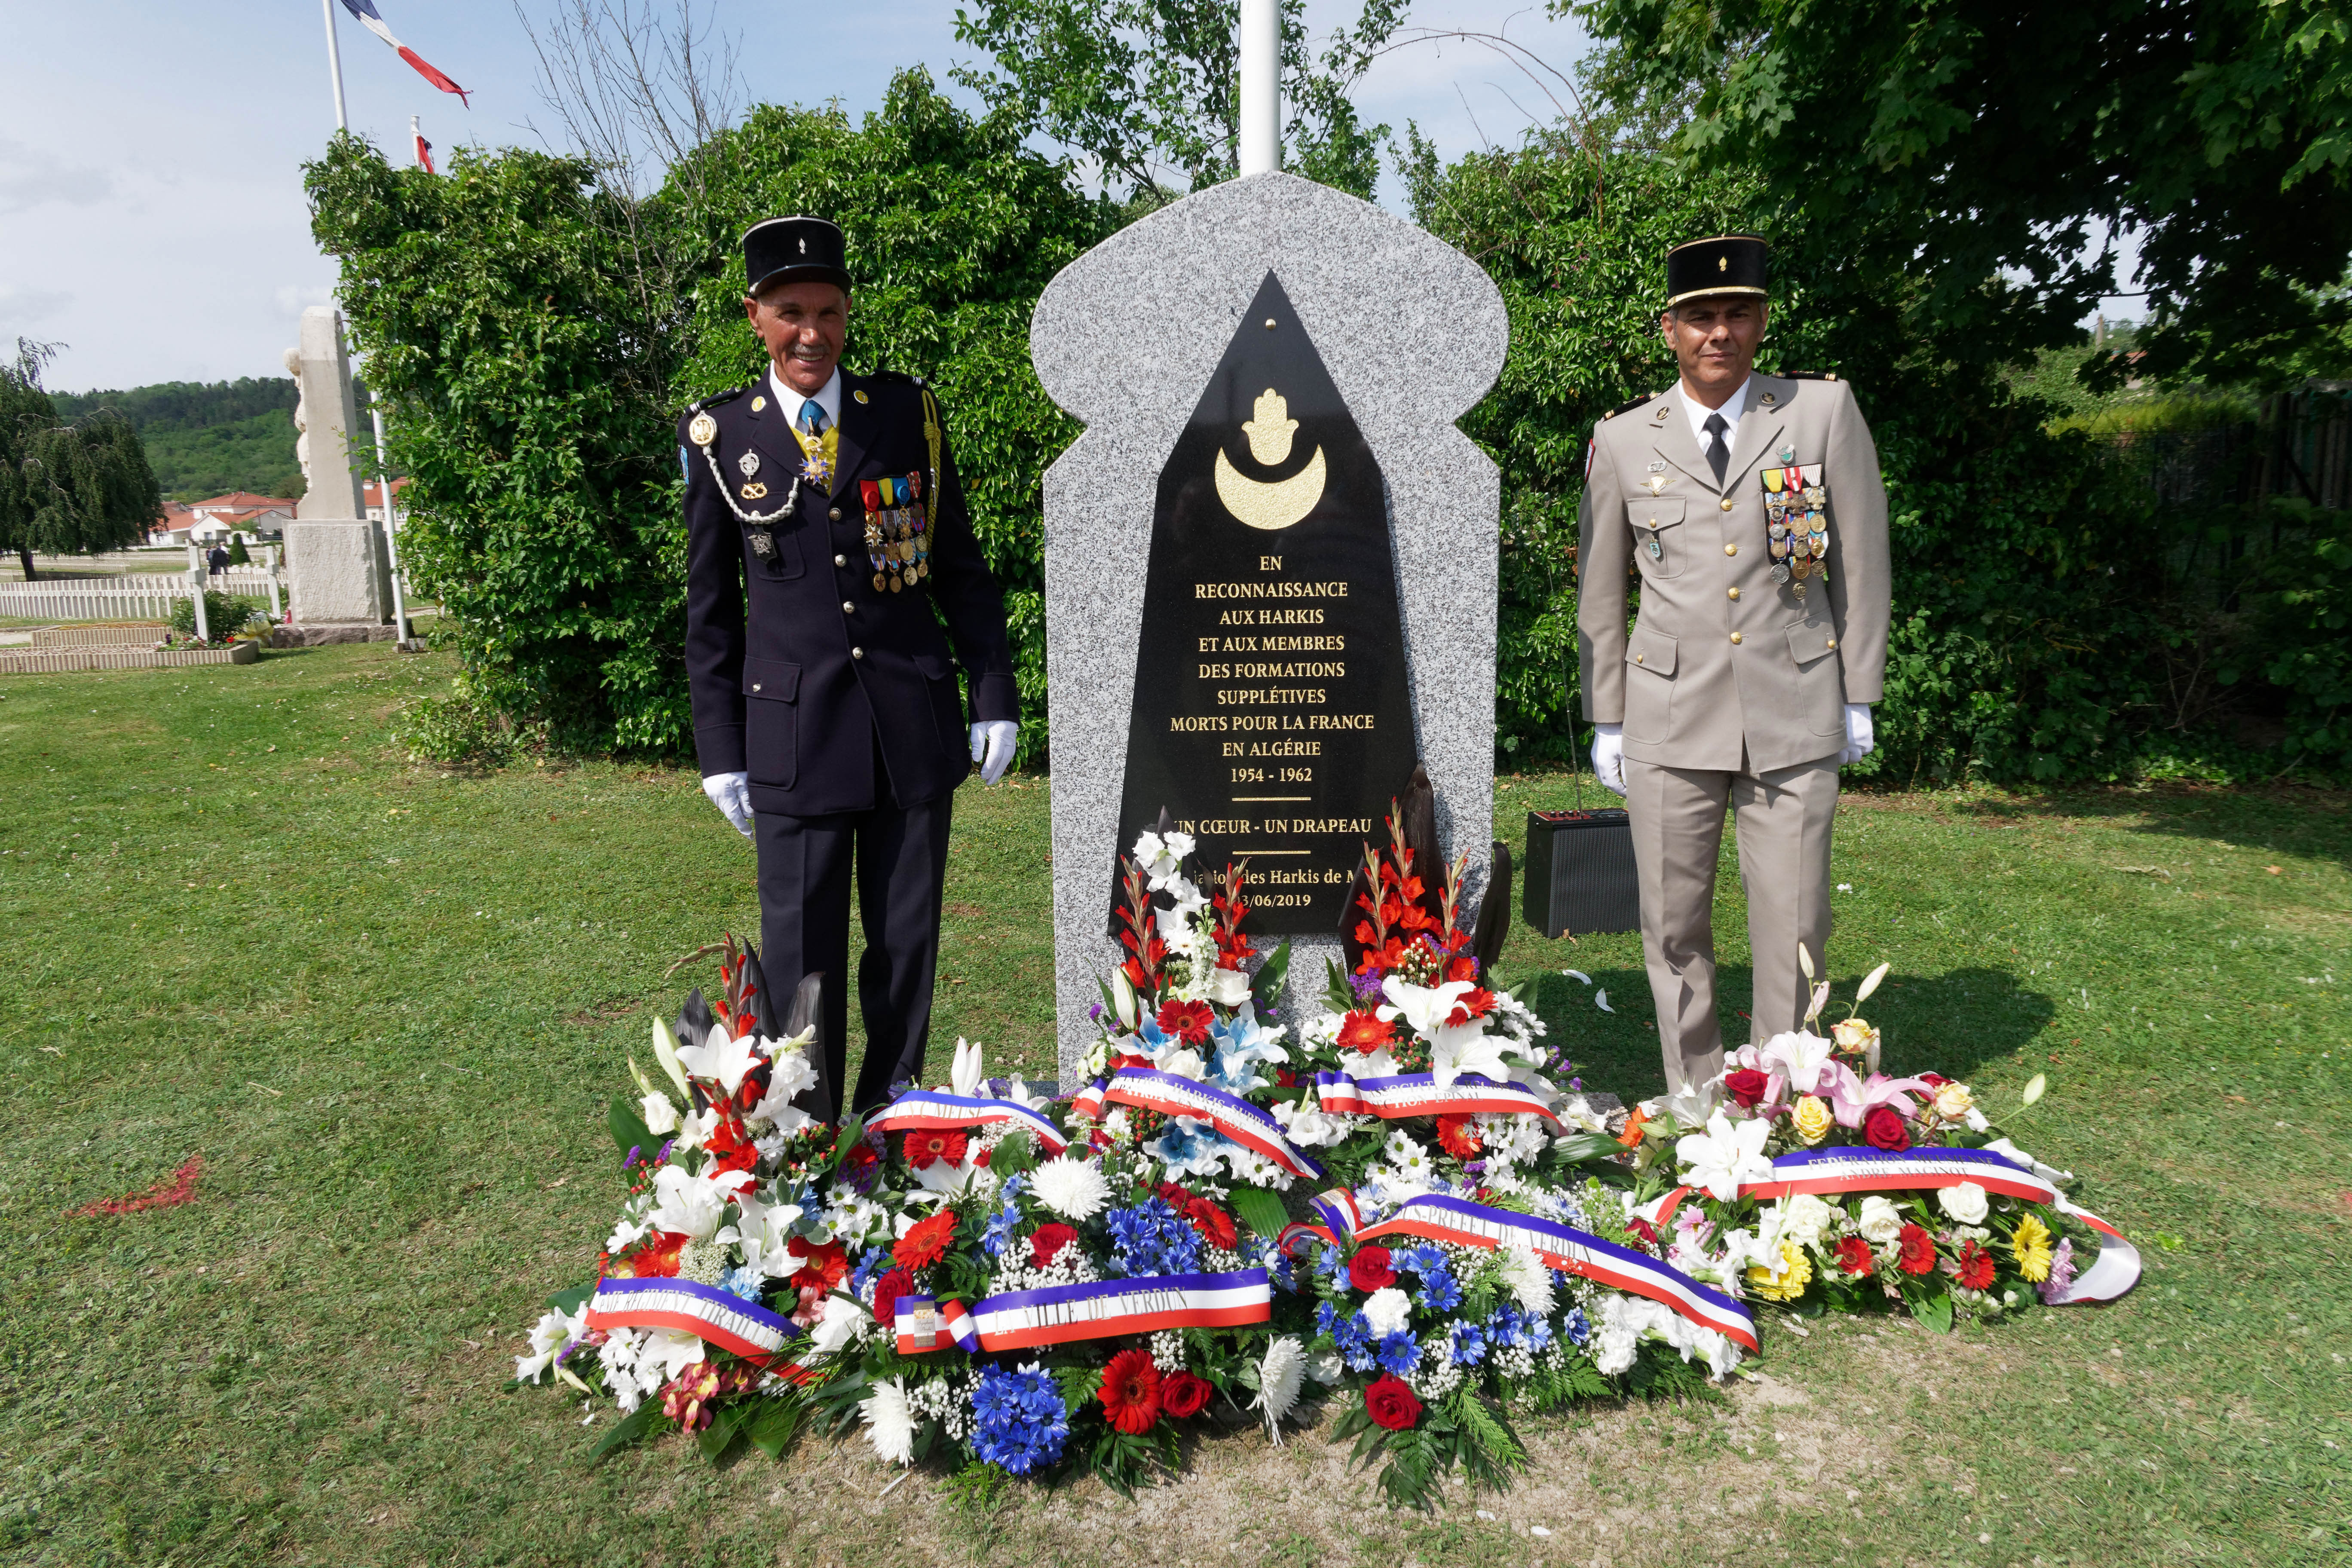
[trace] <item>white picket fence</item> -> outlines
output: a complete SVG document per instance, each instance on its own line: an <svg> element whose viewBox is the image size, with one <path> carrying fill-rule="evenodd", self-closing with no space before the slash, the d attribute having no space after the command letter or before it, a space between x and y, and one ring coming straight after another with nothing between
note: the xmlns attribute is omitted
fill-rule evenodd
<svg viewBox="0 0 2352 1568"><path fill-rule="evenodd" d="M168 620L174 602L190 596L190 581L181 574L130 574L103 578L39 580L29 584L0 582L0 617L52 620ZM211 590L246 596L268 603L269 573L258 567L233 568L206 581Z"/></svg>

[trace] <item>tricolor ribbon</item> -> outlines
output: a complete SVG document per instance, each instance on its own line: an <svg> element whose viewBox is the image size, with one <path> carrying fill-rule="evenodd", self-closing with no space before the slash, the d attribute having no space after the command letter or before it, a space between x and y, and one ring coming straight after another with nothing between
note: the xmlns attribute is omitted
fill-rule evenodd
<svg viewBox="0 0 2352 1568"><path fill-rule="evenodd" d="M1843 1195L1862 1193L1937 1190L1972 1183L1992 1193L2047 1205L2077 1218L2106 1237L2093 1267L2079 1276L2062 1300L2069 1304L2112 1300L2136 1286L2142 1269L2137 1251L2113 1225L2071 1204L2052 1183L1992 1151L1955 1147L1889 1152L1861 1145L1795 1151L1773 1160L1770 1179L1740 1184L1738 1196L1774 1200L1798 1194ZM1646 1207L1643 1217L1663 1228L1693 1189L1679 1185Z"/></svg>
<svg viewBox="0 0 2352 1568"><path fill-rule="evenodd" d="M754 1363L789 1375L795 1368L772 1365L782 1360L785 1347L802 1334L799 1327L785 1318L718 1288L670 1278L608 1278L600 1281L590 1301L585 1321L590 1329L655 1328L688 1332Z"/></svg>
<svg viewBox="0 0 2352 1568"><path fill-rule="evenodd" d="M1320 1223L1295 1222L1286 1226L1276 1238L1276 1247L1287 1256L1297 1257L1306 1242L1316 1239L1337 1246L1340 1237L1353 1237L1361 1227L1360 1213L1351 1190L1338 1187L1319 1194L1309 1201L1309 1207Z"/></svg>
<svg viewBox="0 0 2352 1568"><path fill-rule="evenodd" d="M1322 1166L1289 1143L1280 1122L1267 1111L1238 1097L1205 1083L1147 1068L1121 1068L1105 1088L1090 1089L1081 1100L1098 1094L1097 1104L1106 1101L1209 1122L1222 1136L1272 1161L1294 1176L1314 1179L1323 1175Z"/></svg>
<svg viewBox="0 0 2352 1568"><path fill-rule="evenodd" d="M1391 1119L1470 1113L1535 1114L1559 1128L1563 1124L1536 1091L1517 1084L1467 1073L1457 1075L1451 1085L1439 1086L1431 1073L1359 1079L1341 1072L1318 1072L1316 1086L1323 1111Z"/></svg>
<svg viewBox="0 0 2352 1568"><path fill-rule="evenodd" d="M1066 1146L1067 1140L1045 1115L1018 1101L959 1096L945 1091L918 1089L907 1091L865 1123L867 1130L893 1133L919 1131L966 1131L994 1123L1015 1122L1034 1133L1048 1155L1059 1155Z"/></svg>
<svg viewBox="0 0 2352 1568"><path fill-rule="evenodd" d="M1003 1293L977 1300L970 1310L981 1350L991 1352L1174 1329L1234 1327L1267 1321L1271 1311L1271 1291L1265 1269L1253 1268L1223 1274L1158 1275Z"/></svg>
<svg viewBox="0 0 2352 1568"><path fill-rule="evenodd" d="M923 1353L941 1347L942 1334L968 1354L979 1348L971 1314L961 1301L951 1301L940 1308L928 1295L908 1294L898 1297L895 1309L896 1350L902 1354Z"/></svg>
<svg viewBox="0 0 2352 1568"><path fill-rule="evenodd" d="M1406 1200L1389 1218L1355 1233L1360 1242L1399 1234L1489 1249L1508 1246L1532 1251L1549 1268L1586 1278L1612 1289L1656 1300L1696 1324L1717 1331L1753 1352L1759 1348L1752 1315L1734 1299L1693 1279L1659 1260L1574 1228L1530 1215L1434 1194Z"/></svg>

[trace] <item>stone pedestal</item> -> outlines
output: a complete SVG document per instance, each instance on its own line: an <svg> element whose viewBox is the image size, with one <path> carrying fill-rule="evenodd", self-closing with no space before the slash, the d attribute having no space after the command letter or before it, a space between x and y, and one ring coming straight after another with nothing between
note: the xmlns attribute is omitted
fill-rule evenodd
<svg viewBox="0 0 2352 1568"><path fill-rule="evenodd" d="M1227 809L1255 843L1285 846L1253 860L1254 875L1329 855L1325 778L1292 780L1278 762L1232 781L1230 802L1207 801L1201 770L1232 757L1253 770L1266 715L1307 737L1334 728L1328 715L1404 703L1410 713L1375 712L1382 737L1405 725L1435 788L1441 843L1470 857L1468 910L1485 883L1492 814L1499 472L1454 423L1491 387L1505 360L1508 318L1497 291L1477 265L1419 228L1355 198L1297 176L1269 172L1212 186L1134 224L1064 269L1042 296L1033 321L1033 358L1045 390L1087 428L1045 474L1045 587L1051 698L1056 994L1061 1078L1071 1082L1097 1034L1087 1015L1119 952L1108 934L1113 875L1137 724L1190 700L1205 719L1248 711L1257 723L1218 730L1202 756L1160 747L1202 797L1179 814ZM1355 615L1343 651L1325 642L1302 661L1296 609L1279 618L1284 641L1227 649L1188 623L1179 647L1142 647L1154 575L1163 604L1267 592L1273 604L1331 606L1312 635ZM1380 591L1380 616L1362 616L1353 592L1296 580L1322 527L1369 551L1348 574ZM1325 958L1339 953L1337 921L1322 931L1291 930L1291 1010L1321 994ZM1402 664L1402 698L1383 697L1366 676ZM1261 372L1253 342L1301 367ZM1239 572L1206 563L1195 543L1243 559ZM1349 465L1368 480L1339 499ZM1241 581L1192 583L1220 571ZM1263 562L1241 544L1262 538Z"/></svg>
<svg viewBox="0 0 2352 1568"><path fill-rule="evenodd" d="M393 602L387 548L379 525L367 520L354 444L357 412L341 319L333 307L313 306L303 310L299 345L286 356L299 386L298 451L306 479L306 492L283 532L294 616L304 625L345 623L383 624L392 620Z"/></svg>

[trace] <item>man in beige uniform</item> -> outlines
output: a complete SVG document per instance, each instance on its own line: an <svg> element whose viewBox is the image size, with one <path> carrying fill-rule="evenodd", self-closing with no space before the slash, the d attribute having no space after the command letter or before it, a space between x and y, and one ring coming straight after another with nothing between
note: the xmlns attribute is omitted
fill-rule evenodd
<svg viewBox="0 0 2352 1568"><path fill-rule="evenodd" d="M1734 813L1754 966L1753 1041L1798 1027L1807 1008L1799 943L1821 970L1830 930L1830 845L1840 765L1873 749L1869 707L1880 698L1890 615L1886 504L1875 447L1848 385L1830 377L1778 378L1752 373L1767 317L1765 243L1740 235L1690 242L1669 252L1664 332L1681 365L1677 386L1614 411L1595 427L1580 521L1580 657L1585 716L1595 723L1595 772L1627 801L1640 879L1643 945L1670 1093L1699 1086L1723 1068L1711 911L1725 808ZM1625 600L1632 571L1640 577L1639 619L1628 634Z"/></svg>

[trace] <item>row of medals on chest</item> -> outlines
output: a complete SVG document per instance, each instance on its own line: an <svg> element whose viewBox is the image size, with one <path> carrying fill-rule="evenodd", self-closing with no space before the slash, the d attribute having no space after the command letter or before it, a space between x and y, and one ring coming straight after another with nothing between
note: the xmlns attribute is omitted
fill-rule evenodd
<svg viewBox="0 0 2352 1568"><path fill-rule="evenodd" d="M883 485L908 489L907 506L867 509L864 527L865 542L874 574L870 584L876 592L900 592L908 583L919 582L929 575L924 517L912 494L913 476L882 480ZM754 501L767 496L766 484L755 479L763 463L758 451L746 449L736 461L746 482L740 489L742 499ZM804 456L803 481L822 487L831 477L821 451ZM764 557L766 538L754 539L754 549Z"/></svg>
<svg viewBox="0 0 2352 1568"><path fill-rule="evenodd" d="M1791 448L1782 448L1780 466L1765 474L1783 478L1782 489L1775 490L1764 475L1769 550L1774 563L1769 574L1775 584L1795 583L1798 595L1802 595L1806 578L1824 571L1827 550L1825 487L1816 478L1810 483L1798 482L1803 476ZM1654 497L1671 481L1666 477L1667 464L1663 459L1650 461L1644 487ZM1654 560L1663 559L1664 550L1654 527L1644 547Z"/></svg>

